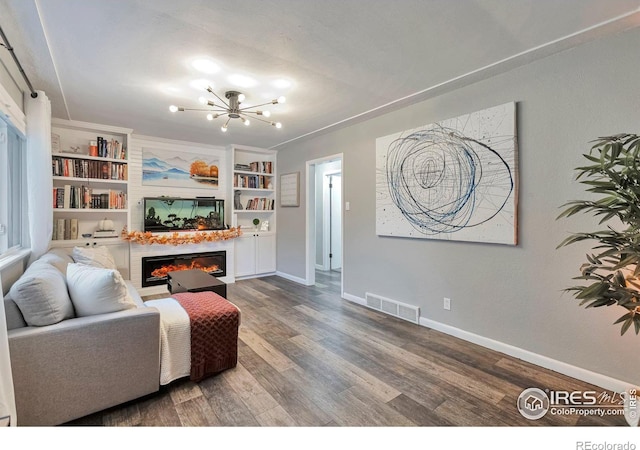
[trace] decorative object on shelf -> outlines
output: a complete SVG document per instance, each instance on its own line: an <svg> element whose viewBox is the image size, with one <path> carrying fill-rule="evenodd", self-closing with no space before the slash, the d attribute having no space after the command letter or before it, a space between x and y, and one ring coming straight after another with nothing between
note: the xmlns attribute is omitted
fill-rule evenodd
<svg viewBox="0 0 640 450"><path fill-rule="evenodd" d="M171 112L194 111L208 111L207 119L211 121L219 117L227 117L226 122L221 126L221 131L226 132L231 119L240 119L246 127L250 124L250 118L254 118L277 128L282 128L281 122L275 122L263 119L262 117L270 117L270 112L266 110L254 109L267 105L285 103L286 99L282 96L265 103L251 106L241 107L242 102L245 100L245 95L237 91L229 91L225 92L226 101L216 94L210 86L205 89L217 98L219 103L209 100L204 97L199 97L199 102L208 108L188 108L171 105L169 109Z"/></svg>
<svg viewBox="0 0 640 450"><path fill-rule="evenodd" d="M161 245L174 245L197 244L205 242L212 242L223 241L233 239L242 235L241 227L232 227L228 229L204 232L184 233L175 232L161 235L148 232L133 231L129 232L124 228L121 234L121 238L132 243L136 243L142 245L160 244Z"/></svg>
<svg viewBox="0 0 640 450"><path fill-rule="evenodd" d="M92 236L92 234L90 233L83 233L82 236L84 238L91 238Z"/></svg>
<svg viewBox="0 0 640 450"><path fill-rule="evenodd" d="M283 174L280 178L280 205L284 207L299 207L299 172L295 172L293 173Z"/></svg>
<svg viewBox="0 0 640 450"><path fill-rule="evenodd" d="M60 135L56 133L51 133L51 143L52 153L58 153L61 151L60 140Z"/></svg>
<svg viewBox="0 0 640 450"><path fill-rule="evenodd" d="M114 226L114 222L110 219L104 218L98 222L98 226L97 230L100 231L113 231L115 230Z"/></svg>
<svg viewBox="0 0 640 450"><path fill-rule="evenodd" d="M115 229L114 221L106 218L99 221L97 229L93 234L93 238L110 238L117 237L118 235Z"/></svg>
<svg viewBox="0 0 640 450"><path fill-rule="evenodd" d="M636 334L640 334L640 250L638 246L638 230L640 226L640 210L636 207L640 196L640 186L637 181L640 177L640 134L620 134L597 139L588 154L583 155L591 164L576 168L578 181L588 187L585 191L601 196L593 199L571 201L563 205L565 209L557 218L569 217L579 213L590 213L601 218L599 224L607 223L606 229L590 232L573 233L559 244L558 248L581 241L591 240L597 243L593 248L598 253L586 254L587 261L580 267L581 275L573 279L585 281L586 286L578 285L566 289L585 307L620 306L627 312L613 323L621 324L621 336L633 325Z"/></svg>
<svg viewBox="0 0 640 450"><path fill-rule="evenodd" d="M168 187L218 189L219 158L204 154L182 153L178 155L173 151L147 148L142 148L142 184Z"/></svg>
<svg viewBox="0 0 640 450"><path fill-rule="evenodd" d="M238 210L242 210L243 208L241 200L241 191L237 190L234 193L234 209Z"/></svg>
<svg viewBox="0 0 640 450"><path fill-rule="evenodd" d="M262 222L260 226L260 231L269 231L269 221L266 221L266 220Z"/></svg>
<svg viewBox="0 0 640 450"><path fill-rule="evenodd" d="M258 229L258 225L260 224L260 220L258 218L254 218L252 222L256 230Z"/></svg>

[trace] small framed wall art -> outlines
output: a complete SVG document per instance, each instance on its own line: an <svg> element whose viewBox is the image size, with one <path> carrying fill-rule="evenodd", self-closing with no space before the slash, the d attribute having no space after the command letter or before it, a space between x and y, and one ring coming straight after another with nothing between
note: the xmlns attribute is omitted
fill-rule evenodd
<svg viewBox="0 0 640 450"><path fill-rule="evenodd" d="M299 207L299 172L292 172L294 173L282 174L280 177L280 206L285 207Z"/></svg>

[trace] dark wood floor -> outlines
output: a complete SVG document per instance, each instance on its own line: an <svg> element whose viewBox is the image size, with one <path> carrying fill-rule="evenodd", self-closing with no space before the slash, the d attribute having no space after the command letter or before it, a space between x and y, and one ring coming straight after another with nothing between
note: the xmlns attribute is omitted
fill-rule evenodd
<svg viewBox="0 0 640 450"><path fill-rule="evenodd" d="M526 420L516 409L517 398L525 388L534 387L562 390L603 390L565 376L449 336L357 305L340 298L340 272L317 273L317 286L305 287L279 277L271 277L241 281L228 285L228 298L242 310L239 346L239 361L237 367L198 383L180 379L151 396L71 422L67 425L144 426L441 426L627 426L624 417L546 416L536 421Z"/></svg>

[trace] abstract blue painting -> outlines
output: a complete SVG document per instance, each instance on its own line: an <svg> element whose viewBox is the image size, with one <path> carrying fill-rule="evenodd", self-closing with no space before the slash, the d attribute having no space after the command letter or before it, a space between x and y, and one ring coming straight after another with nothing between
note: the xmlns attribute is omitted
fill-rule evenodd
<svg viewBox="0 0 640 450"><path fill-rule="evenodd" d="M217 189L219 184L219 159L209 156L186 153L177 154L176 152L157 149L143 148L142 171L142 184L170 187L205 188L210 189Z"/></svg>
<svg viewBox="0 0 640 450"><path fill-rule="evenodd" d="M515 119L515 103L512 102L376 139L376 235L495 243L517 245L517 145Z"/></svg>

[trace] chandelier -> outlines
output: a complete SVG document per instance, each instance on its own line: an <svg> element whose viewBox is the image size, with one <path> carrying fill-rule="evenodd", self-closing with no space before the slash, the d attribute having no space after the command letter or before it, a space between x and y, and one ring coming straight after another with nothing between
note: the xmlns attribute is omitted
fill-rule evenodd
<svg viewBox="0 0 640 450"><path fill-rule="evenodd" d="M171 112L188 111L208 111L206 118L211 121L219 117L226 117L226 122L221 126L221 131L226 132L231 119L240 119L245 126L249 126L252 118L266 123L279 129L283 125L279 122L273 122L264 118L270 118L271 114L269 110L255 109L268 105L285 103L286 99L282 96L278 98L262 104L243 107L241 105L245 98L245 95L237 91L229 91L225 92L226 101L217 95L209 85L205 90L216 97L219 103L217 103L204 97L199 97L199 102L208 108L188 108L171 105L169 109Z"/></svg>

